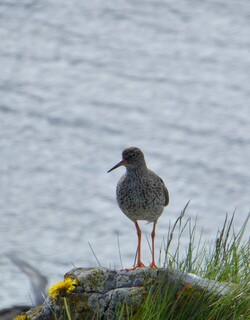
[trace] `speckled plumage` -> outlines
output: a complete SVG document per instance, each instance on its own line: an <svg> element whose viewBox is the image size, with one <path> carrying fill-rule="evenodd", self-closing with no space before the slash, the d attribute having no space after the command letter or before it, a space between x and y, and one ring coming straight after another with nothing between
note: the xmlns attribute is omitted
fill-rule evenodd
<svg viewBox="0 0 250 320"><path fill-rule="evenodd" d="M161 178L153 172L146 167L132 169L128 169L126 173L122 176L117 185L116 194L118 204L123 213L130 219L135 222L137 220L146 220L150 222L154 222L159 218L162 213L164 208L168 203L168 192Z"/></svg>
<svg viewBox="0 0 250 320"><path fill-rule="evenodd" d="M150 222L158 221L157 220L163 212L164 207L168 204L169 200L168 191L161 178L152 171L147 168L143 153L137 148L132 147L124 150L123 153L123 160L129 157L130 154L138 153L137 159L136 157L133 165L126 166L126 173L122 176L117 185L116 193L118 205L124 214L130 219L135 222L137 220L146 220Z"/></svg>
<svg viewBox="0 0 250 320"><path fill-rule="evenodd" d="M149 266L153 268L156 267L154 257L154 242L156 222L169 202L169 193L162 179L152 171L147 168L143 153L139 148L131 147L124 150L122 154L122 160L116 165L107 172L109 172L123 165L126 167L126 172L120 179L117 185L116 194L118 204L123 213L131 220L134 222L137 230L138 240L138 261L136 266L132 269L145 266L141 261L141 231L139 226L137 220L146 220L154 223L153 230L151 234L152 238L152 262Z"/></svg>

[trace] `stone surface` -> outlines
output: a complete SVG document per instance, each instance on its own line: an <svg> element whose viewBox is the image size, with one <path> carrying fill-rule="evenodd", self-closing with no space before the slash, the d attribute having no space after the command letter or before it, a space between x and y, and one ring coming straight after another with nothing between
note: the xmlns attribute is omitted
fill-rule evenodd
<svg viewBox="0 0 250 320"><path fill-rule="evenodd" d="M66 312L66 305L69 309L73 319L92 319L94 315L98 319L115 319L115 312L126 303L126 307L130 310L136 310L145 300L150 289L160 283L177 290L181 290L187 285L199 290L211 291L218 295L226 294L230 289L232 285L225 283L218 283L214 281L203 279L191 274L184 274L180 272L166 269L156 269L142 268L132 271L120 271L103 268L74 268L65 275L66 279L70 278L77 283L70 292L60 289L56 298L48 298L43 305L32 309L27 312L29 319L36 320L54 320L55 318L61 320L67 319Z"/></svg>

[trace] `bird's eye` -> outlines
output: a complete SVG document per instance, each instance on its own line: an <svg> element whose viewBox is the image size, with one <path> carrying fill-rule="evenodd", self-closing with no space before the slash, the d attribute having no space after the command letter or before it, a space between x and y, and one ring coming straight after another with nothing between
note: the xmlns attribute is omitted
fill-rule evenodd
<svg viewBox="0 0 250 320"><path fill-rule="evenodd" d="M131 158L135 158L136 157L136 153L131 153L130 156Z"/></svg>

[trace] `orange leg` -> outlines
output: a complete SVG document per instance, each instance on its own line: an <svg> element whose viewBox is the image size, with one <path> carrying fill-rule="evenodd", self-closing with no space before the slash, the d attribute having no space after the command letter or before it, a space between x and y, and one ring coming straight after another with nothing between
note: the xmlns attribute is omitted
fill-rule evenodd
<svg viewBox="0 0 250 320"><path fill-rule="evenodd" d="M141 234L142 234L139 226L136 220L135 224L137 232L138 240L137 258L137 264L132 268L127 270L134 270L141 267L145 267L146 266L142 263L141 258Z"/></svg>
<svg viewBox="0 0 250 320"><path fill-rule="evenodd" d="M148 266L151 268L157 268L156 264L155 264L154 249L154 243L155 235L156 223L158 222L154 222L153 229L151 234L152 242L152 261L150 265Z"/></svg>

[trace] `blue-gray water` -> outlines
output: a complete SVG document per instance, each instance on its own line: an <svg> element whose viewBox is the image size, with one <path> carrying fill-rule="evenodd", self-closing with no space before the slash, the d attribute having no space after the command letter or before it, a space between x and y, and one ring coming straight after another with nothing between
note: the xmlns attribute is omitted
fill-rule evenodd
<svg viewBox="0 0 250 320"><path fill-rule="evenodd" d="M125 170L121 168L109 174L105 172L120 160L122 148L133 145L139 147L144 151L149 167L163 178L170 191L170 203L158 223L156 249L158 253L170 221L174 221L187 201L192 199L186 216L194 218L198 212L197 233L203 229L205 237L212 241L227 212L231 213L237 208L235 221L236 229L248 215L250 205L250 5L248 1L223 0L199 1L94 1L2 0L0 6L0 183L1 190L0 203L0 294L1 308L17 303L30 303L28 281L4 255L7 251L17 251L21 257L41 270L50 280L50 284L60 280L72 266L98 265L88 245L89 241L102 265L120 267L117 239L118 231L124 266L129 267L133 264L136 242L136 234L133 224L120 211L115 200L116 182ZM143 259L148 264L150 257L149 249L144 236ZM150 237L151 226L141 222L143 231Z"/></svg>

